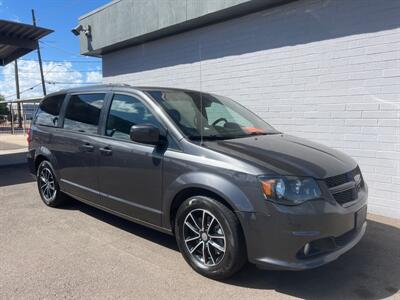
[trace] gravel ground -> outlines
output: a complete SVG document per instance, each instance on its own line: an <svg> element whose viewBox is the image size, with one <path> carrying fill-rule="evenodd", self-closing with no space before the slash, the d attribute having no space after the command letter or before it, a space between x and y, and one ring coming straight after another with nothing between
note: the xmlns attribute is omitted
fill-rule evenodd
<svg viewBox="0 0 400 300"><path fill-rule="evenodd" d="M400 221L371 215L366 235L356 247L336 261L324 267L303 272L262 271L251 265L234 277L224 282L213 281L196 274L185 262L178 251L174 238L158 232L124 220L75 201L62 209L47 208L40 200L35 183L27 172L25 165L0 168L0 299L109 299L114 298L137 299L283 299L295 297L307 299L380 299L390 297L400 299Z"/></svg>

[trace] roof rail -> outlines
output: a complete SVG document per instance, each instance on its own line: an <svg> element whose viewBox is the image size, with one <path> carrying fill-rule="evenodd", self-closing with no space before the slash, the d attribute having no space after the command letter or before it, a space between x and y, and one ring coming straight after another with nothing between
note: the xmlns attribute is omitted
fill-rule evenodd
<svg viewBox="0 0 400 300"><path fill-rule="evenodd" d="M120 86L133 87L132 85L125 83L106 83L106 85Z"/></svg>

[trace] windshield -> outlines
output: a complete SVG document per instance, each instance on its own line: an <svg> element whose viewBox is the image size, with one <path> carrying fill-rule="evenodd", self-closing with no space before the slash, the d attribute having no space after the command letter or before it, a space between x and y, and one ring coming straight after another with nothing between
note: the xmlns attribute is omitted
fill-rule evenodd
<svg viewBox="0 0 400 300"><path fill-rule="evenodd" d="M225 97L192 91L166 90L149 90L145 91L152 96L164 109L175 123L188 138L194 140L200 140L202 134L204 140L221 139L230 139L246 137L254 135L258 135L275 134L279 132L260 118L242 106L230 99Z"/></svg>

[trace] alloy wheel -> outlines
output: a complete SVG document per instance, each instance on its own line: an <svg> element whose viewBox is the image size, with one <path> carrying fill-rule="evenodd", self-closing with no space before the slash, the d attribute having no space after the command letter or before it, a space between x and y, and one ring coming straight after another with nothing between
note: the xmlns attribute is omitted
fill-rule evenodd
<svg viewBox="0 0 400 300"><path fill-rule="evenodd" d="M39 179L39 183L42 194L47 203L53 200L56 194L57 190L56 191L55 180L53 174L49 168L48 167L44 167L40 172Z"/></svg>
<svg viewBox="0 0 400 300"><path fill-rule="evenodd" d="M204 209L194 209L187 214L184 221L183 232L183 236L186 247L192 257L198 262L206 267L215 266L222 261L226 251L226 238L222 226L216 217L210 212Z"/></svg>

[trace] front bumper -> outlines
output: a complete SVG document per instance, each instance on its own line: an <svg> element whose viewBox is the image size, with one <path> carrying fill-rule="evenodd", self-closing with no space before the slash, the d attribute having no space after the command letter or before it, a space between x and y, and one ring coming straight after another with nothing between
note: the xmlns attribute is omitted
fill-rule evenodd
<svg viewBox="0 0 400 300"><path fill-rule="evenodd" d="M355 233L353 238L350 242L343 246L331 251L324 254L319 255L315 257L310 257L302 260L292 261L282 261L278 259L275 259L268 257L257 258L254 263L261 268L270 269L293 270L293 271L310 269L318 267L333 261L343 254L348 251L356 245L361 239L365 233L367 225L367 222L364 222L362 228Z"/></svg>
<svg viewBox="0 0 400 300"><path fill-rule="evenodd" d="M366 230L366 212L367 192L364 192L355 204L346 208L331 200L322 200L310 201L297 206L284 206L267 202L262 210L254 213L248 212L240 212L239 217L245 234L249 261L264 269L303 270L317 267L333 261L356 245L362 238ZM304 249L308 243L310 249L306 255Z"/></svg>

